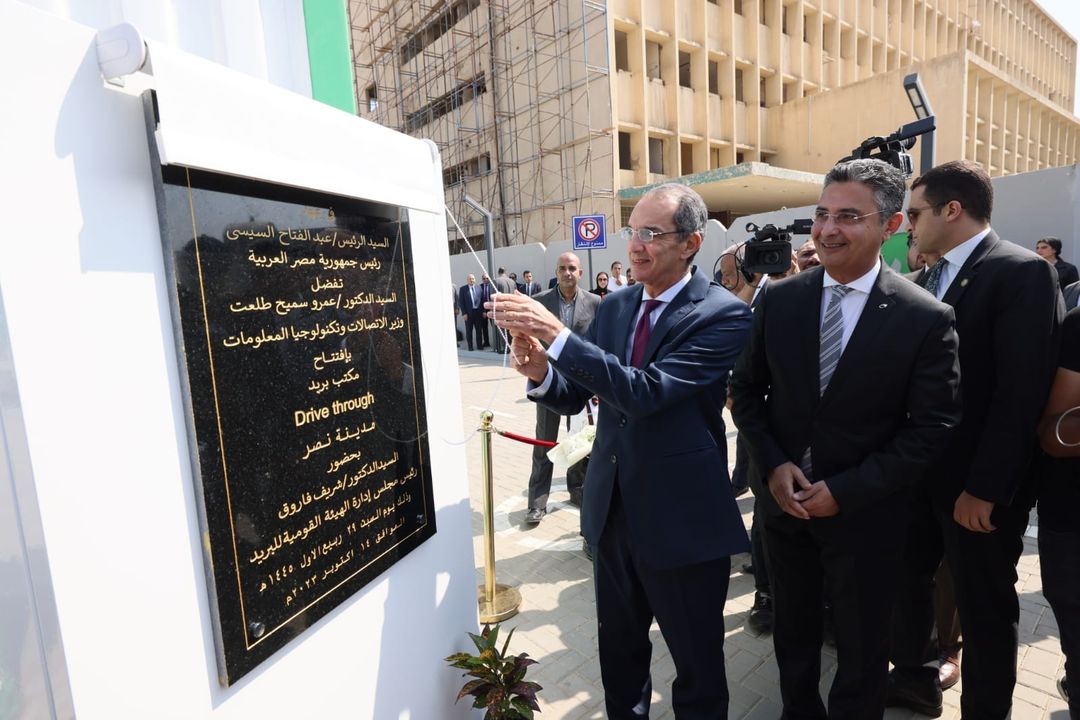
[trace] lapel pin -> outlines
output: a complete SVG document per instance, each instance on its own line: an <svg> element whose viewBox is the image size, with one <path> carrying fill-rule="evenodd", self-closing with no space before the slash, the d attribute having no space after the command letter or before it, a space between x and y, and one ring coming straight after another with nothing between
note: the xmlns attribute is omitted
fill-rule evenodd
<svg viewBox="0 0 1080 720"><path fill-rule="evenodd" d="M879 309L884 309L888 307L888 303L883 303L879 305Z"/></svg>
<svg viewBox="0 0 1080 720"><path fill-rule="evenodd" d="M969 284L969 279L965 278L961 280L960 285L961 287L965 287Z"/></svg>

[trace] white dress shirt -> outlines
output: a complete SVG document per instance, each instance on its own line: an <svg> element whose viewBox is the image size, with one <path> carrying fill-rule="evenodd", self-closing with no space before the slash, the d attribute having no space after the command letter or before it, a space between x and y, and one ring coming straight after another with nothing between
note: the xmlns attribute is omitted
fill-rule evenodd
<svg viewBox="0 0 1080 720"><path fill-rule="evenodd" d="M989 234L990 228L988 227L973 237L957 246L942 256L946 263L942 268L935 294L938 300L942 299L960 269L980 242Z"/></svg>
<svg viewBox="0 0 1080 720"><path fill-rule="evenodd" d="M867 273L852 282L846 283L840 283L829 275L828 270L824 273L822 298L820 311L819 326L823 323L828 305L833 296L832 292L827 290L830 286L845 285L853 291L846 294L840 302L840 307L843 320L843 331L841 341L841 354L843 353L864 309L880 271L881 263L880 259Z"/></svg>

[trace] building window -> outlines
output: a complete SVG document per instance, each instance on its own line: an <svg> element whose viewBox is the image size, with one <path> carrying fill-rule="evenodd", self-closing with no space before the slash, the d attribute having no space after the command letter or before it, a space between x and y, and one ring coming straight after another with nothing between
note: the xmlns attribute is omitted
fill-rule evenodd
<svg viewBox="0 0 1080 720"><path fill-rule="evenodd" d="M735 69L735 98L737 102L744 102L743 73L743 69Z"/></svg>
<svg viewBox="0 0 1080 720"><path fill-rule="evenodd" d="M625 227L629 226L630 220L631 215L633 210L633 206L621 206L620 210L621 224L620 222L621 227Z"/></svg>
<svg viewBox="0 0 1080 720"><path fill-rule="evenodd" d="M405 40L400 50L400 63L403 65L420 53L423 49L437 40L448 32L460 20L466 16L480 5L480 0L456 0L449 7L419 29Z"/></svg>
<svg viewBox="0 0 1080 720"><path fill-rule="evenodd" d="M710 148L710 169L716 169L720 167L720 148Z"/></svg>
<svg viewBox="0 0 1080 720"><path fill-rule="evenodd" d="M443 179L444 187L449 187L490 172L490 157L489 153L484 154L467 160L445 169L443 173Z"/></svg>
<svg viewBox="0 0 1080 720"><path fill-rule="evenodd" d="M762 108L767 107L766 97L767 99L767 84L765 78L761 78L759 82L759 103Z"/></svg>
<svg viewBox="0 0 1080 720"><path fill-rule="evenodd" d="M378 106L377 90L376 85L372 84L365 89L364 97L365 103L368 108L368 112L374 113L377 110Z"/></svg>
<svg viewBox="0 0 1080 720"><path fill-rule="evenodd" d="M646 54L646 73L648 78L653 79L662 79L661 64L661 47L658 43L650 41L646 41L645 56Z"/></svg>
<svg viewBox="0 0 1080 720"><path fill-rule="evenodd" d="M735 158L735 164L742 164L745 160L745 156L743 152L737 152Z"/></svg>
<svg viewBox="0 0 1080 720"><path fill-rule="evenodd" d="M789 35L788 22L788 7L784 4L781 9L781 29L783 34Z"/></svg>
<svg viewBox="0 0 1080 720"><path fill-rule="evenodd" d="M742 15L743 13L742 0L734 0L733 5L735 14Z"/></svg>
<svg viewBox="0 0 1080 720"><path fill-rule="evenodd" d="M679 83L681 87L691 88L691 57L689 53L680 51L678 54L679 64Z"/></svg>
<svg viewBox="0 0 1080 720"><path fill-rule="evenodd" d="M718 66L718 62L710 60L708 63L708 92L719 95L719 80L718 76L719 72Z"/></svg>
<svg viewBox="0 0 1080 720"><path fill-rule="evenodd" d="M695 172L693 165L693 146L689 143L680 143L681 165L680 170L680 174L685 175Z"/></svg>
<svg viewBox="0 0 1080 720"><path fill-rule="evenodd" d="M630 133L618 131L619 163L620 170L633 170L633 166L631 152L631 138Z"/></svg>
<svg viewBox="0 0 1080 720"><path fill-rule="evenodd" d="M626 71L630 70L628 58L628 37L626 32L615 30L615 58L617 70Z"/></svg>
<svg viewBox="0 0 1080 720"><path fill-rule="evenodd" d="M460 83L451 91L435 99L415 112L406 114L404 128L405 133L412 132L458 108L465 103L486 92L486 81L482 73L471 80Z"/></svg>
<svg viewBox="0 0 1080 720"><path fill-rule="evenodd" d="M660 138L650 138L648 139L649 157L649 173L664 174L664 140Z"/></svg>

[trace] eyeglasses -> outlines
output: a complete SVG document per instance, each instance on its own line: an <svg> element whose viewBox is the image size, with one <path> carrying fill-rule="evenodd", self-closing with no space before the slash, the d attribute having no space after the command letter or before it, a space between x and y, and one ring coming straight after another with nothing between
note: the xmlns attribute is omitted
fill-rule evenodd
<svg viewBox="0 0 1080 720"><path fill-rule="evenodd" d="M864 218L875 215L882 214L881 210L859 215L848 211L836 213L830 213L820 209L815 211L813 221L815 225L824 225L830 218L838 226L852 226L856 225Z"/></svg>
<svg viewBox="0 0 1080 720"><path fill-rule="evenodd" d="M678 230L673 231L657 232L653 231L647 228L635 229L628 227L624 227L619 231L619 235L622 240L628 243L632 242L635 236L644 244L649 244L657 237L665 235L682 233Z"/></svg>
<svg viewBox="0 0 1080 720"><path fill-rule="evenodd" d="M922 213L928 210L933 210L936 214L943 205L929 205L922 207L909 207L907 211L907 215L909 219L909 222L914 223Z"/></svg>
<svg viewBox="0 0 1080 720"><path fill-rule="evenodd" d="M600 282L608 282L608 277L604 276L597 278L597 281Z"/></svg>

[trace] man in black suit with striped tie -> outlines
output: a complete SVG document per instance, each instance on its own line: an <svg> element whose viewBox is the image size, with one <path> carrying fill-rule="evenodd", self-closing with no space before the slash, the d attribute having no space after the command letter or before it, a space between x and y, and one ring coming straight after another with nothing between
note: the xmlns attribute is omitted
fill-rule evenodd
<svg viewBox="0 0 1080 720"><path fill-rule="evenodd" d="M855 160L835 166L827 175L811 233L822 265L772 283L756 309L750 343L737 363L732 379L733 417L767 488L757 488L763 512L774 607L774 645L779 668L783 718L880 720L884 712L888 667L890 611L907 522L908 494L930 459L943 450L959 417L959 378L952 310L889 269L880 259L880 247L900 226L906 179L900 171L879 160ZM838 662L826 712L819 690L823 627L822 592L827 578L833 608Z"/></svg>

